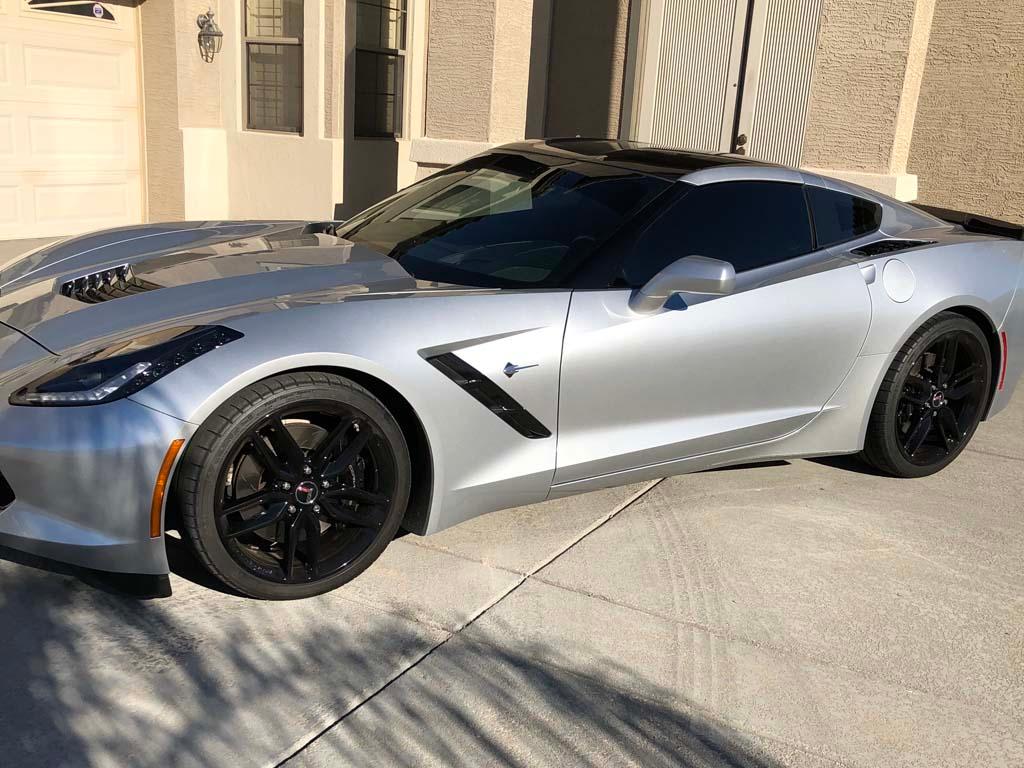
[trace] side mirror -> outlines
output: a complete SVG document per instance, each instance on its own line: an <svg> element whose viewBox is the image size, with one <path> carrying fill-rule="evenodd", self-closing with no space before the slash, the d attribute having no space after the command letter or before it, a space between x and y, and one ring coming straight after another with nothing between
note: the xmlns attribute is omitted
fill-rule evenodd
<svg viewBox="0 0 1024 768"><path fill-rule="evenodd" d="M669 298L678 293L690 293L714 295L727 295L735 289L735 271L733 265L727 262L697 255L692 255L680 259L668 265L655 275L629 299L630 310L642 314L649 314L661 309Z"/></svg>

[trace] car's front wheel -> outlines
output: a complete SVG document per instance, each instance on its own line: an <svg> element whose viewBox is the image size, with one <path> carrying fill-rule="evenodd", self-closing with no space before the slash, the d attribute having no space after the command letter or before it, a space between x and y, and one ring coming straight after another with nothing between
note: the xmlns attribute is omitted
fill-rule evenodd
<svg viewBox="0 0 1024 768"><path fill-rule="evenodd" d="M251 385L223 404L205 421L191 441L177 473L176 492L184 527L200 560L218 578L241 593L262 599L295 599L330 591L358 575L380 555L397 532L406 508L411 484L410 456L401 429L387 408L370 391L338 375L314 372L279 375Z"/></svg>
<svg viewBox="0 0 1024 768"><path fill-rule="evenodd" d="M979 327L967 317L944 311L930 319L910 337L897 355L882 383L873 408L866 437L864 458L881 471L898 477L921 477L937 472L954 460L970 441L984 413L990 394L991 354L987 340Z"/></svg>

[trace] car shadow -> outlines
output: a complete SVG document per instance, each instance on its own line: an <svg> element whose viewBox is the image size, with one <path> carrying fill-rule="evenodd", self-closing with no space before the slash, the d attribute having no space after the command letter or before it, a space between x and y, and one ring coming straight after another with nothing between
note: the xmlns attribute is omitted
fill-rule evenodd
<svg viewBox="0 0 1024 768"><path fill-rule="evenodd" d="M239 597L243 595L224 584L206 569L179 532L175 530L170 530L165 533L164 539L170 573L199 586L228 595Z"/></svg>
<svg viewBox="0 0 1024 768"><path fill-rule="evenodd" d="M180 578L201 587L236 597L253 599L236 591L224 584L206 569L188 544L177 530L171 530L165 533L165 544L170 572ZM398 539L410 534L407 530L399 529L394 538Z"/></svg>
<svg viewBox="0 0 1024 768"><path fill-rule="evenodd" d="M0 561L6 561L38 570L71 577L90 587L106 593L118 596L145 600L169 597L171 593L169 582L166 576L115 573L95 570L53 560L0 545Z"/></svg>
<svg viewBox="0 0 1024 768"><path fill-rule="evenodd" d="M783 460L768 460L759 462L757 461L708 469L702 471L708 473L721 472L771 467L779 467L790 466L791 462Z"/></svg>
<svg viewBox="0 0 1024 768"><path fill-rule="evenodd" d="M813 463L846 472L876 477L892 477L873 467L863 460L859 458L857 454L846 454L842 455L811 458L807 460Z"/></svg>

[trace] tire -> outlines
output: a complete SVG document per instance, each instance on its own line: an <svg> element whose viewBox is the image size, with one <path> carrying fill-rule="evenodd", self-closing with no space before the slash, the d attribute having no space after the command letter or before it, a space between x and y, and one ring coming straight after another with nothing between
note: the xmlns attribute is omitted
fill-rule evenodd
<svg viewBox="0 0 1024 768"><path fill-rule="evenodd" d="M411 465L408 447L398 423L384 405L370 391L342 377L317 371L278 375L248 386L219 407L195 433L176 473L175 492L185 532L200 561L216 577L236 591L255 598L278 600L303 598L330 591L358 576L380 555L394 537L405 513L411 487Z"/></svg>
<svg viewBox="0 0 1024 768"><path fill-rule="evenodd" d="M862 457L882 473L907 478L927 476L939 471L952 462L969 443L985 411L990 397L991 353L987 339L976 323L956 313L942 312L924 323L907 341L896 356L882 382L871 413Z"/></svg>

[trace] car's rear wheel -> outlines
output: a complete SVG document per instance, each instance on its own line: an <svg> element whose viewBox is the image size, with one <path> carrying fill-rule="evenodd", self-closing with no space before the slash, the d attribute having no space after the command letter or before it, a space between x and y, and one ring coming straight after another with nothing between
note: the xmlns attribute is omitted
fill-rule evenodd
<svg viewBox="0 0 1024 768"><path fill-rule="evenodd" d="M991 354L987 340L979 327L969 319L955 313L945 312L932 318L913 334L898 353L882 383L873 408L865 442L864 457L879 470L898 477L920 477L936 473L954 460L970 441L984 413L990 394Z"/></svg>
<svg viewBox="0 0 1024 768"><path fill-rule="evenodd" d="M397 532L407 504L411 481L410 458L406 442L394 417L372 393L345 378L325 373L305 372L277 376L257 383L238 393L214 412L193 437L177 474L176 491L185 529L200 559L212 573L239 592L263 599L295 599L329 591L357 576L379 556Z"/></svg>

